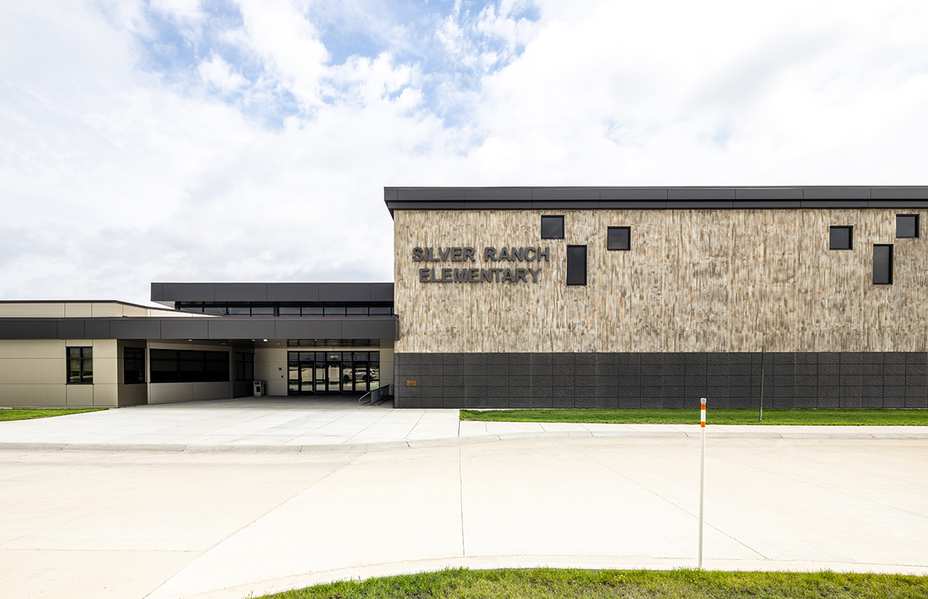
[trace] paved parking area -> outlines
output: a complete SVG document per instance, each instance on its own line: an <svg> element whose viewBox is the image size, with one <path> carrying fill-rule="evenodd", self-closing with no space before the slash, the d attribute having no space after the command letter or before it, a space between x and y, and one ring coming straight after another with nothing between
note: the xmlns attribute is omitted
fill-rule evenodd
<svg viewBox="0 0 928 599"><path fill-rule="evenodd" d="M489 443L366 451L355 448L312 453L189 453L81 451L0 451L0 586L9 597L238 598L335 579L464 566L693 567L696 550L698 440L687 438L601 438L515 439ZM790 439L709 438L706 505L706 566L721 569L835 569L928 574L928 476L928 440Z"/></svg>

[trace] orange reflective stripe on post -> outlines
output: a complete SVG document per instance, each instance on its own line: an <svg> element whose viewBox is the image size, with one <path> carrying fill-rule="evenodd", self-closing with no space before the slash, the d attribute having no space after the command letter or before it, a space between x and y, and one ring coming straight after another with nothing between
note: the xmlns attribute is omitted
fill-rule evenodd
<svg viewBox="0 0 928 599"><path fill-rule="evenodd" d="M706 427L707 407L707 402L706 398L700 398L700 427Z"/></svg>

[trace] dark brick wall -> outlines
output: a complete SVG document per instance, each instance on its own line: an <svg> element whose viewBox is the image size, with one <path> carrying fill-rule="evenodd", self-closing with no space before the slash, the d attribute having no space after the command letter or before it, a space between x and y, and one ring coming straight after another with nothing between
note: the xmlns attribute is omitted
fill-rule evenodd
<svg viewBox="0 0 928 599"><path fill-rule="evenodd" d="M708 397L713 407L756 408L760 403L763 377L763 403L768 408L835 407L859 408L928 407L928 353L910 353L642 353L532 353L477 354L395 353L395 406L404 407L502 408L507 407L589 407L612 408L657 407L677 408L697 406L699 397Z"/></svg>

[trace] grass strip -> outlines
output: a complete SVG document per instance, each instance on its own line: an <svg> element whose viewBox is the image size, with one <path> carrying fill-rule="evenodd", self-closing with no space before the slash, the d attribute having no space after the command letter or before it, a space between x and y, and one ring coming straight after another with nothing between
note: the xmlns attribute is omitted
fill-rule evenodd
<svg viewBox="0 0 928 599"><path fill-rule="evenodd" d="M41 409L0 409L0 421L12 421L51 417L74 414L99 411L107 408L91 408L69 409L50 408L50 409L43 408Z"/></svg>
<svg viewBox="0 0 928 599"><path fill-rule="evenodd" d="M920 409L764 409L763 420L759 420L758 409L713 409L710 402L708 414L708 423L716 425L844 425L864 426L869 425L928 426L928 410ZM466 421L576 423L659 424L697 424L699 420L698 406L693 409L525 409L503 410L460 410L460 419Z"/></svg>
<svg viewBox="0 0 928 599"><path fill-rule="evenodd" d="M428 573L319 585L267 596L263 599L389 599L402 598L421 599L546 598L555 599L847 599L923 599L928 596L928 577L874 574L755 572L720 572L689 570L656 571L634 570L518 569L482 570L454 569Z"/></svg>

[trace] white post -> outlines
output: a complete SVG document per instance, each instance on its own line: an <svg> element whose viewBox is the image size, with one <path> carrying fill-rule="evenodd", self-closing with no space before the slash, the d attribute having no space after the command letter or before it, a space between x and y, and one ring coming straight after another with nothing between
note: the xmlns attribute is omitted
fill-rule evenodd
<svg viewBox="0 0 928 599"><path fill-rule="evenodd" d="M705 455L706 426L707 402L706 398L700 398L700 417L701 439L699 490L699 508L698 555L698 569L702 569L703 563L703 553L704 487Z"/></svg>

